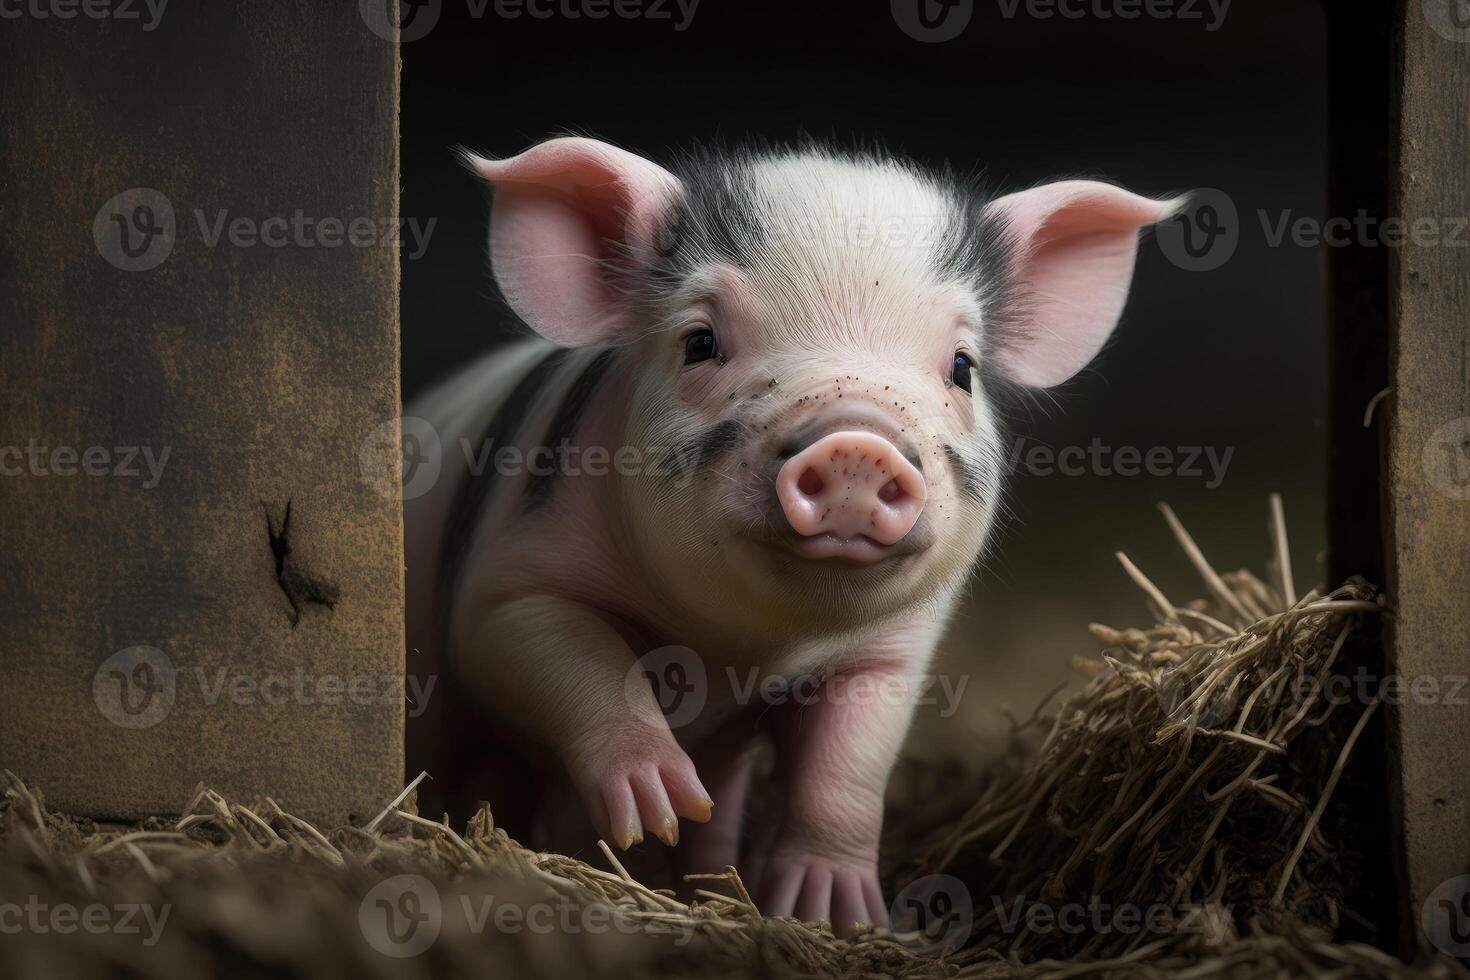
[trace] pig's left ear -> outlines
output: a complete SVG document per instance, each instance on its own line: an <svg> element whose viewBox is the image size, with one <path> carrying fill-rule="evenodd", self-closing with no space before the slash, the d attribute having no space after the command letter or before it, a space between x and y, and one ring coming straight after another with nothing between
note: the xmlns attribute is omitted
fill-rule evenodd
<svg viewBox="0 0 1470 980"><path fill-rule="evenodd" d="M652 261L657 225L678 194L678 180L645 158L593 139L569 137L549 140L509 159L491 160L465 153L467 164L495 187L491 213L491 260L495 277L511 307L538 332L561 345L574 347L632 339L638 330L628 296L615 279L618 269Z"/></svg>
<svg viewBox="0 0 1470 980"><path fill-rule="evenodd" d="M1116 325L1127 299L1140 229L1174 215L1186 201L1182 198L1162 202L1141 197L1109 184L1091 181L1060 181L1001 197L990 204L986 213L1004 224L1018 247L1013 262L1020 289L1021 323L1002 343L996 357L1009 376L1026 385L1046 387L1061 383L1079 371L1098 353Z"/></svg>

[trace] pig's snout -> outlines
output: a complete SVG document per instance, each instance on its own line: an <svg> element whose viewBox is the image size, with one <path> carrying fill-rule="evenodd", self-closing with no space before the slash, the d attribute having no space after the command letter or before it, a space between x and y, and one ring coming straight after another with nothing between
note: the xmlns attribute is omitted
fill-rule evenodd
<svg viewBox="0 0 1470 980"><path fill-rule="evenodd" d="M776 476L776 494L791 528L804 538L828 533L845 540L864 536L883 546L896 544L910 532L924 509L927 488L921 472L889 441L871 432L841 431L825 436L787 460Z"/></svg>

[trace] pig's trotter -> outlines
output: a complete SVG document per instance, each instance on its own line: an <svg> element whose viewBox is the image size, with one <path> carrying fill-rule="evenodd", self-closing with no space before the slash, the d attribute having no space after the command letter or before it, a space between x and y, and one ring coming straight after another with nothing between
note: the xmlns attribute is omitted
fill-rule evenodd
<svg viewBox="0 0 1470 980"><path fill-rule="evenodd" d="M595 826L606 838L625 850L643 840L645 831L671 847L679 843L679 817L704 824L711 819L713 803L698 777L693 763L668 733L644 733L626 740L613 738L580 754L568 763Z"/></svg>
<svg viewBox="0 0 1470 980"><path fill-rule="evenodd" d="M587 808L592 824L609 840L626 849L642 840L646 831L671 845L678 841L678 817L701 822L710 820L712 803L690 759L678 745L648 685L626 687L625 680L637 662L621 637L595 612L565 600L542 596L491 607L482 618L467 616L459 623L461 676L507 716L524 719L533 736L556 752Z"/></svg>
<svg viewBox="0 0 1470 980"><path fill-rule="evenodd" d="M792 915L804 921L829 921L838 937L850 936L860 924L888 925L888 920L874 863L845 863L817 857L798 857L783 853L773 853L765 870L760 907L764 915Z"/></svg>
<svg viewBox="0 0 1470 980"><path fill-rule="evenodd" d="M806 921L829 920L838 935L850 935L856 923L886 924L887 916L876 871L886 783L912 717L914 692L930 658L936 630L934 622L918 621L898 627L890 634L874 641L867 655L844 672L829 677L806 703L784 705L774 724L779 768L786 792L780 832L762 868L761 911L768 915L794 915Z"/></svg>

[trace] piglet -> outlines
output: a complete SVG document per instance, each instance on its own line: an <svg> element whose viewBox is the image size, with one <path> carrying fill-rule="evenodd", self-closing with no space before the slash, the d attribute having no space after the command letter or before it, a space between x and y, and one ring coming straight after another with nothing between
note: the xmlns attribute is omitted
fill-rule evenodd
<svg viewBox="0 0 1470 980"><path fill-rule="evenodd" d="M443 464L433 489L407 502L411 664L439 663L485 725L512 724L491 749L532 758L545 778L498 790L523 797L542 784L537 831L572 851L601 836L626 849L653 835L670 846L681 871L749 870L764 913L831 921L839 932L888 919L876 869L885 788L944 627L988 537L1002 493L1003 447L996 402L1014 390L1057 386L1088 364L1114 330L1127 296L1141 228L1170 216L1181 202L1151 200L1105 183L1068 179L997 197L891 156L812 148L688 156L669 169L601 141L558 137L508 159L466 158L493 190L489 245L495 279L513 311L535 332L462 369L405 411L437 436ZM741 853L754 743L773 742L779 815L755 852ZM698 713L673 725L660 679L673 656L681 678L702 677Z"/></svg>

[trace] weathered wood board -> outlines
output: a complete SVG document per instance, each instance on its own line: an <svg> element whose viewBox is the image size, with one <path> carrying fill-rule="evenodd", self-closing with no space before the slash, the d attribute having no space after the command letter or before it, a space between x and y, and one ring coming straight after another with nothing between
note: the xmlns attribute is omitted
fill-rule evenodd
<svg viewBox="0 0 1470 980"><path fill-rule="evenodd" d="M1390 250L1390 305L1391 384L1386 496L1387 584L1399 607L1390 631L1391 666L1401 679L1400 694L1389 708L1393 795L1400 825L1407 925L1421 926L1437 913L1425 905L1444 884L1452 906L1461 907L1470 895L1470 877L1457 884L1452 880L1470 872L1470 690L1463 681L1470 676L1470 254L1464 222L1470 214L1470 25L1458 25L1448 5L1400 4L1402 23L1402 87L1391 211L1404 220L1405 239Z"/></svg>
<svg viewBox="0 0 1470 980"><path fill-rule="evenodd" d="M374 813L402 787L403 673L402 528L394 449L398 421L398 49L365 25L358 4L227 3L150 5L27 5L0 36L0 440L0 761L66 811L112 819L178 811L200 780L237 800L268 793L285 807L326 822Z"/></svg>

